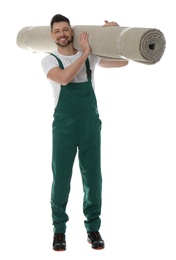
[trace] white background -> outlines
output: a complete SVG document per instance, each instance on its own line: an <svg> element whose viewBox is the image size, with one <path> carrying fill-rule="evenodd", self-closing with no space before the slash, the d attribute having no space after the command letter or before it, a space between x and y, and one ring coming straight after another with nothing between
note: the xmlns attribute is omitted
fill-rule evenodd
<svg viewBox="0 0 176 260"><path fill-rule="evenodd" d="M92 0L86 1L40 1L11 1L1 2L1 39L0 43L1 51L0 122L0 150L1 154L0 173L0 205L1 209L0 218L0 258L4 260L15 259L69 259L78 257L86 259L115 259L156 260L176 260L175 246L176 242L176 211L175 207L176 189L176 111L175 44L176 40L175 23L176 23L174 1L147 1L131 0L117 1L113 0L96 2ZM131 61L127 67L116 69L96 69L96 91L101 118L103 122L102 133L102 158L103 192L102 224L101 232L106 244L105 250L97 251L93 250L86 240L86 233L83 222L84 218L82 211L82 184L77 159L75 161L69 204L67 209L70 219L67 226L67 250L61 253L53 252L52 247L52 229L50 203L50 193L52 177L51 166L51 129L53 109L53 100L50 86L43 73L40 63L45 54L37 54L20 49L16 44L16 37L19 30L26 26L49 25L51 19L56 13L60 13L70 18L72 25L102 25L105 19L117 21L121 26L158 28L163 32L166 38L166 50L161 60L156 65L145 65Z"/></svg>

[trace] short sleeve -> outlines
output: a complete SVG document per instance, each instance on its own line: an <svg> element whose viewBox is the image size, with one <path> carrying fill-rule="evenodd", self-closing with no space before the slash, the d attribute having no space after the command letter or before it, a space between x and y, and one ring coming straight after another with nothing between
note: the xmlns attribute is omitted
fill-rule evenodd
<svg viewBox="0 0 176 260"><path fill-rule="evenodd" d="M42 59L41 64L43 70L46 76L47 76L48 73L52 68L60 66L58 64L58 63L57 59L51 55L48 55L46 56Z"/></svg>

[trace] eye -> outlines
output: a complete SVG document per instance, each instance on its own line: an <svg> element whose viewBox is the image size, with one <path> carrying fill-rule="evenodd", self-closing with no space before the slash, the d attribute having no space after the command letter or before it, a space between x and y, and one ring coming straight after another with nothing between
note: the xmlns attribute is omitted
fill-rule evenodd
<svg viewBox="0 0 176 260"><path fill-rule="evenodd" d="M56 34L60 32L59 30L55 30L54 33Z"/></svg>
<svg viewBox="0 0 176 260"><path fill-rule="evenodd" d="M68 28L64 28L63 31L68 31Z"/></svg>

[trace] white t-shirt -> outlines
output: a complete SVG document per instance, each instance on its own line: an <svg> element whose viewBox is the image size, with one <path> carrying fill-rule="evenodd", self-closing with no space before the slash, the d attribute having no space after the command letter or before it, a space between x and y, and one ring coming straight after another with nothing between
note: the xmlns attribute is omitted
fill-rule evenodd
<svg viewBox="0 0 176 260"><path fill-rule="evenodd" d="M53 55L47 55L42 59L41 64L45 75L47 75L49 71L50 70L55 67L57 67L59 66L58 61ZM61 55L57 50L52 53L55 55L62 61L64 68L68 67L70 65L76 61L82 54L81 50L80 52L79 50L75 55L67 56ZM56 107L59 98L61 87L61 85L49 79L48 79L51 85L53 92L54 103L54 107ZM93 89L95 89L94 82L94 71L96 64L98 64L100 60L99 56L91 55L89 57L90 68L92 71L92 83ZM83 82L87 81L86 66L84 63L79 73L76 76L71 82L75 82L73 83L79 82Z"/></svg>

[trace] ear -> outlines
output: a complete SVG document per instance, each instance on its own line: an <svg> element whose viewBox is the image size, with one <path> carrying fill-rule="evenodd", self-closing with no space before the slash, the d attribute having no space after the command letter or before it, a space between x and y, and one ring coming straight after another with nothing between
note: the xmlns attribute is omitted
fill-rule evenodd
<svg viewBox="0 0 176 260"><path fill-rule="evenodd" d="M74 36L74 32L72 28L71 30L72 34L72 36Z"/></svg>
<svg viewBox="0 0 176 260"><path fill-rule="evenodd" d="M52 31L51 34L50 34L52 39L54 39Z"/></svg>

